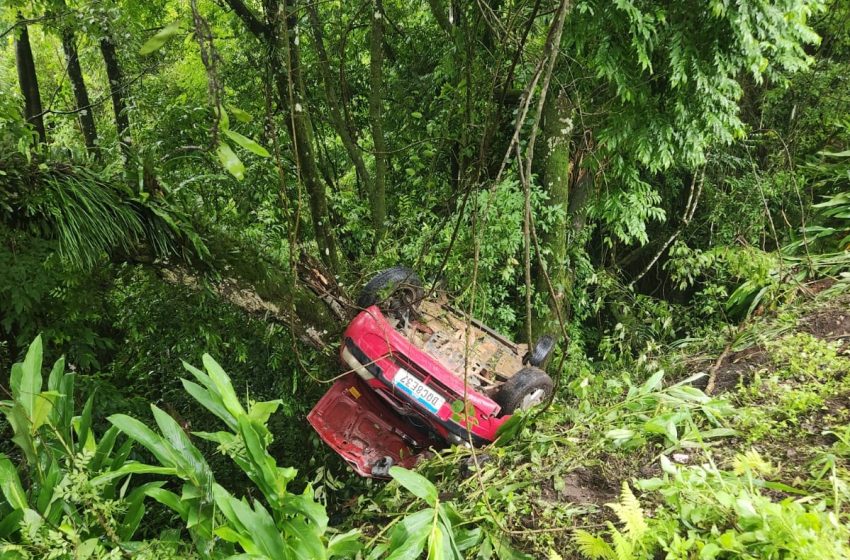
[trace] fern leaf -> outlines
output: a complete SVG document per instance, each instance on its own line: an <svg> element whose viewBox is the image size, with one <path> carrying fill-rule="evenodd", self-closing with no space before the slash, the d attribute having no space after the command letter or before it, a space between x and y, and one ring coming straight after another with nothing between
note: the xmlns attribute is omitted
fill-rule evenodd
<svg viewBox="0 0 850 560"><path fill-rule="evenodd" d="M648 530L643 511L639 502L630 489L629 484L624 481L619 503L605 504L614 511L620 521L624 526L626 534L628 535L631 542L636 542L642 539Z"/></svg>
<svg viewBox="0 0 850 560"><path fill-rule="evenodd" d="M609 544L600 537L594 535L584 530L577 530L574 537L574 541L582 555L592 560L616 560L614 551Z"/></svg>
<svg viewBox="0 0 850 560"><path fill-rule="evenodd" d="M614 546L614 553L613 560L633 560L634 556L635 541L628 538L618 531L614 530L611 535Z"/></svg>
<svg viewBox="0 0 850 560"><path fill-rule="evenodd" d="M758 475L769 476L775 472L775 469L771 463L763 458L756 450L752 449L743 454L736 454L733 464L735 474L740 476L748 472Z"/></svg>

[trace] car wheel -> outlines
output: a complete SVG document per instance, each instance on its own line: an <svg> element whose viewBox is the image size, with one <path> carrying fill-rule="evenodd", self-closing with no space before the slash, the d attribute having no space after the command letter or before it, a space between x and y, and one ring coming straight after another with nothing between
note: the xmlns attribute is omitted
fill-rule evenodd
<svg viewBox="0 0 850 560"><path fill-rule="evenodd" d="M416 312L424 295L421 278L409 268L397 266L382 271L370 280L362 289L356 304L361 308L365 308L377 304L382 311L400 319L405 316L411 311Z"/></svg>
<svg viewBox="0 0 850 560"><path fill-rule="evenodd" d="M531 351L527 353L523 360L523 364L527 364L536 367L542 367L553 351L555 346L555 338L551 335L546 334L538 338L536 343Z"/></svg>
<svg viewBox="0 0 850 560"><path fill-rule="evenodd" d="M527 410L542 403L551 396L553 389L553 381L544 371L536 367L530 366L520 370L500 387L495 399L500 406L502 415L511 414L518 410Z"/></svg>

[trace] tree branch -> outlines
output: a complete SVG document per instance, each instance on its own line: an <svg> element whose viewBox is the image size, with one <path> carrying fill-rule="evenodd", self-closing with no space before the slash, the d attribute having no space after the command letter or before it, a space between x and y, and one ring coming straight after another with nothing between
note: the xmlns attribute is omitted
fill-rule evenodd
<svg viewBox="0 0 850 560"><path fill-rule="evenodd" d="M452 31L452 27L442 4L441 0L428 0L428 3L437 23L447 34L451 35Z"/></svg>
<svg viewBox="0 0 850 560"><path fill-rule="evenodd" d="M270 30L266 24L262 22L242 0L224 0L225 4L243 21L251 33L258 37L267 36Z"/></svg>

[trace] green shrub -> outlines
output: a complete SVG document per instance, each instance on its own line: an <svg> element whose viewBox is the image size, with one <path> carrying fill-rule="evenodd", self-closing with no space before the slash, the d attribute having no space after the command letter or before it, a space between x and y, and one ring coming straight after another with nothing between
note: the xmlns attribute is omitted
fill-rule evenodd
<svg viewBox="0 0 850 560"><path fill-rule="evenodd" d="M133 486L129 485L132 474L139 471L127 460L132 448L132 440L117 446L118 428L110 428L98 438L92 428L93 414L93 399L89 397L80 415L74 415L74 374L64 372L64 359L58 360L51 369L45 386L42 371L42 342L39 336L31 345L23 362L14 364L10 378L11 400L0 402L0 409L13 430L15 449L0 455L0 556L5 559L68 558L120 558L131 553L137 558L186 558L181 543L152 541L142 542L132 540L145 513L146 491L161 487L164 483L155 481Z"/></svg>

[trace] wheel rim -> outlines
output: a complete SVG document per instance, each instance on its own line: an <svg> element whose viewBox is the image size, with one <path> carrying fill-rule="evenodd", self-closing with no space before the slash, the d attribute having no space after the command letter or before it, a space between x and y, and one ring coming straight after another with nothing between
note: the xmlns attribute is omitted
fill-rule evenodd
<svg viewBox="0 0 850 560"><path fill-rule="evenodd" d="M520 408L522 410L527 410L533 407L542 403L545 397L545 392L543 388L538 388L523 397Z"/></svg>
<svg viewBox="0 0 850 560"><path fill-rule="evenodd" d="M394 314L400 319L406 318L409 311L415 308L419 298L417 287L409 284L405 284L397 287L391 295L387 299L385 303L386 308L389 312Z"/></svg>

